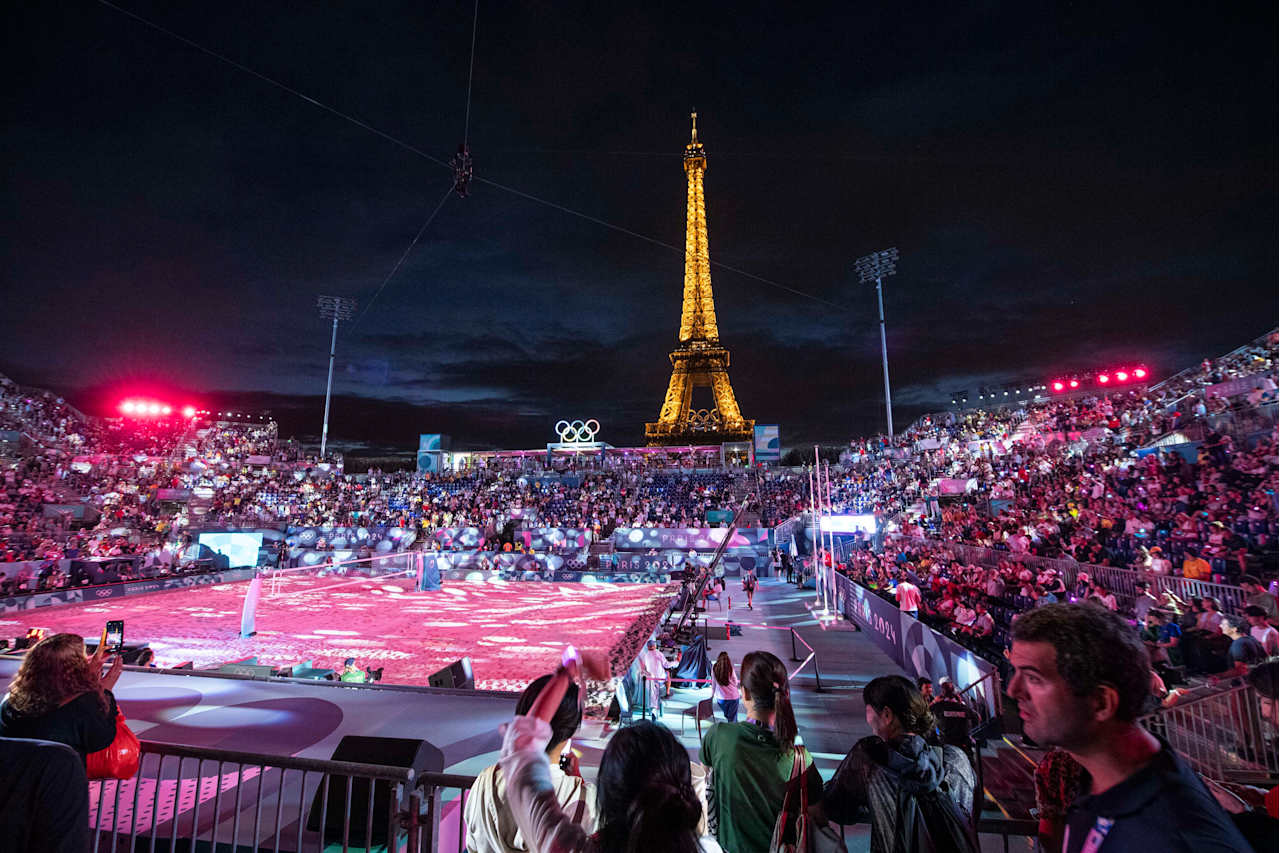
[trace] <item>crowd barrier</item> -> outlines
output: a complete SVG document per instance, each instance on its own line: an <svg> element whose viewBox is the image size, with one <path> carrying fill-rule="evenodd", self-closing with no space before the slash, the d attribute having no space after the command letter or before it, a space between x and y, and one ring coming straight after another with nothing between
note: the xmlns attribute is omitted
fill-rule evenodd
<svg viewBox="0 0 1280 853"><path fill-rule="evenodd" d="M160 577L93 586L80 587L0 598L0 613L18 612L63 605L71 605L163 591L247 580L252 578L254 569L235 569L221 571Z"/></svg>
<svg viewBox="0 0 1280 853"><path fill-rule="evenodd" d="M1235 684L1225 688L1213 689L1199 696L1193 695L1181 697L1177 703L1141 719L1141 724L1149 730L1164 737L1191 765L1203 777L1218 782L1273 785L1277 774L1276 725L1263 717L1260 694L1249 684Z"/></svg>
<svg viewBox="0 0 1280 853"><path fill-rule="evenodd" d="M1212 597L1218 600L1224 613L1240 615L1248 602L1246 593L1239 587L1179 577L1077 562L1069 558L1053 558L920 537L898 537L895 542L930 547L942 547L951 552L955 558L966 563L991 567L1004 560L1024 565L1037 570L1054 569L1060 572L1068 588L1073 588L1079 573L1088 574L1091 580L1102 582L1126 610L1132 610L1137 597L1136 584L1141 580L1151 584L1152 593L1158 597L1166 590L1186 601L1193 597Z"/></svg>
<svg viewBox="0 0 1280 853"><path fill-rule="evenodd" d="M138 775L128 780L96 780L89 783L92 853L121 850L229 849L314 850L382 849L422 853L463 849L465 829L461 804L475 777L378 764L279 756L145 741L141 742L142 761ZM446 801L445 793L455 790L459 793Z"/></svg>

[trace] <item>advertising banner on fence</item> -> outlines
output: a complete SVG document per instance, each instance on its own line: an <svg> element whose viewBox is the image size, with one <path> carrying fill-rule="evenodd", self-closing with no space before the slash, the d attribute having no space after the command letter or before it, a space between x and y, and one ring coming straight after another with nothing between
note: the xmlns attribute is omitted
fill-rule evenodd
<svg viewBox="0 0 1280 853"><path fill-rule="evenodd" d="M990 675L997 667L957 642L935 631L923 622L900 612L895 602L882 598L873 591L838 575L837 584L844 616L862 627L876 645L913 679L922 675L936 682L946 675L962 690ZM989 677L982 688L975 688L975 700L985 706L989 714L994 716L999 709L998 680Z"/></svg>
<svg viewBox="0 0 1280 853"><path fill-rule="evenodd" d="M836 582L842 595L843 612L846 618L862 627L876 645L899 666L903 666L903 656L900 615L896 604L882 599L872 591L839 575Z"/></svg>
<svg viewBox="0 0 1280 853"><path fill-rule="evenodd" d="M254 574L252 569L159 578L31 594L0 599L0 613L24 611L59 605L87 603L162 591L247 580Z"/></svg>

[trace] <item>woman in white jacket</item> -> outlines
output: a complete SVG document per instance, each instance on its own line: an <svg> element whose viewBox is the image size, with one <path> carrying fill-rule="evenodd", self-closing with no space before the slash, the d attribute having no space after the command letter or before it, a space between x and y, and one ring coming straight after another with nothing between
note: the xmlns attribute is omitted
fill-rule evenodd
<svg viewBox="0 0 1280 853"><path fill-rule="evenodd" d="M645 720L615 732L602 756L597 782L597 814L600 827L593 835L571 819L557 799L545 750L552 733L549 722L568 684L577 678L578 663L571 661L557 671L527 716L516 716L506 728L500 765L507 780L507 800L530 850L545 853L721 853L713 839L700 839L698 829L703 817L702 801L693 788L689 755L667 728Z"/></svg>
<svg viewBox="0 0 1280 853"><path fill-rule="evenodd" d="M467 848L470 853L527 853L534 849L526 843L508 803L506 777L496 763L482 771L477 777L466 800L464 814L467 827ZM570 684L548 724L551 731L545 750L548 772L555 799L569 819L589 833L596 829L594 788L573 771L566 774L561 765L575 761L567 747L582 722L578 686ZM537 697L553 676L546 675L532 682L521 695L516 706L516 715L526 715ZM562 762L562 756L566 756L569 762Z"/></svg>

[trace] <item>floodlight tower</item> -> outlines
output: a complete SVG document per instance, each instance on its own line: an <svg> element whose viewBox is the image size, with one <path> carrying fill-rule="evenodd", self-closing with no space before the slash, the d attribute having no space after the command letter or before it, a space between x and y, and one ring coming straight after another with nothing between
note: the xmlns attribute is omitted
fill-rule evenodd
<svg viewBox="0 0 1280 853"><path fill-rule="evenodd" d="M320 294L317 299L317 307L322 318L332 320L332 329L323 421L320 457L324 458L327 445L327 436L329 425L330 401L336 350L336 339L339 321L351 319L357 304L354 299Z"/></svg>
<svg viewBox="0 0 1280 853"><path fill-rule="evenodd" d="M896 263L899 257L897 248L891 248L863 256L857 260L855 266L861 282L865 283L874 280L876 284L879 309L880 331L883 367L885 404L888 434L891 440L894 434L890 385L887 355L887 347L882 290L882 280L896 273Z"/></svg>

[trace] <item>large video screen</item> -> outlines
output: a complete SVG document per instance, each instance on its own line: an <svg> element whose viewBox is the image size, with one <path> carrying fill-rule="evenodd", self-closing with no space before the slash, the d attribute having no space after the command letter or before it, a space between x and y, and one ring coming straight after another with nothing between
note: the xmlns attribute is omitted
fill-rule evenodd
<svg viewBox="0 0 1280 853"><path fill-rule="evenodd" d="M829 515L822 518L822 532L843 533L849 534L861 531L868 536L873 536L876 531L876 517L872 514L856 514L852 515Z"/></svg>
<svg viewBox="0 0 1280 853"><path fill-rule="evenodd" d="M252 567L257 565L262 539L262 532L224 532L220 533L199 533L198 543L227 557L229 561L229 568Z"/></svg>

